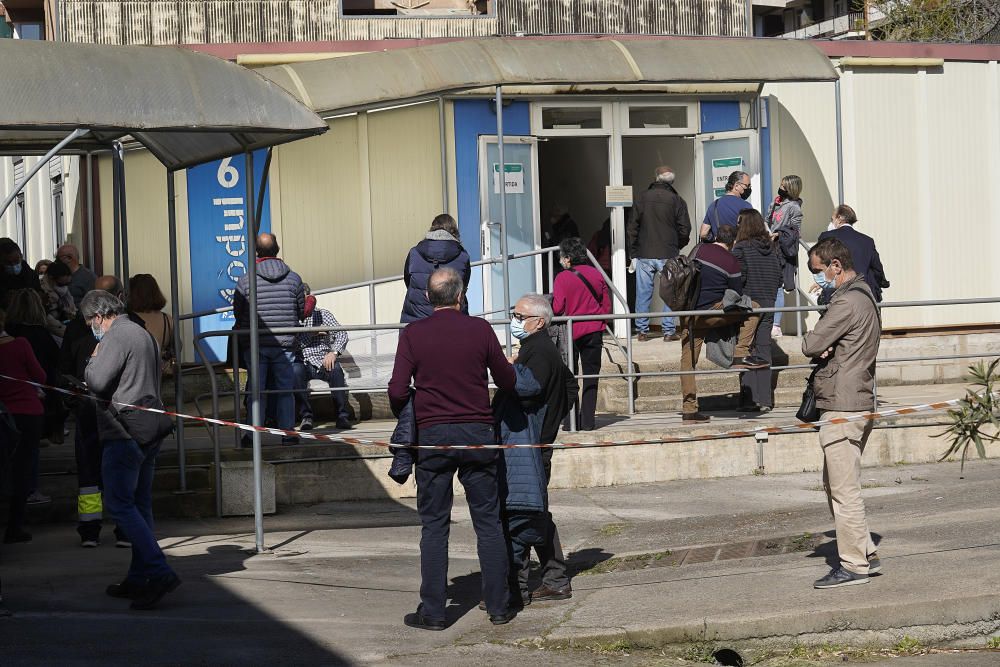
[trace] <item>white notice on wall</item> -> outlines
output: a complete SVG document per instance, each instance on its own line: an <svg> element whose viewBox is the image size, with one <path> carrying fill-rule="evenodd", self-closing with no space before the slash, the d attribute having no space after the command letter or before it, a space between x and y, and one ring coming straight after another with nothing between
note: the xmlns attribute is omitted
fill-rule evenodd
<svg viewBox="0 0 1000 667"><path fill-rule="evenodd" d="M729 176L733 171L744 170L744 161L742 157L731 157L727 158L712 159L712 183L713 193L716 198L725 194L725 188Z"/></svg>
<svg viewBox="0 0 1000 667"><path fill-rule="evenodd" d="M524 194L524 168L522 163L506 163L504 168L505 176L505 186L507 194ZM494 194L500 194L499 167L499 163L493 163L493 182Z"/></svg>
<svg viewBox="0 0 1000 667"><path fill-rule="evenodd" d="M605 188L606 207L630 207L633 203L633 190L631 185L619 186L609 186Z"/></svg>

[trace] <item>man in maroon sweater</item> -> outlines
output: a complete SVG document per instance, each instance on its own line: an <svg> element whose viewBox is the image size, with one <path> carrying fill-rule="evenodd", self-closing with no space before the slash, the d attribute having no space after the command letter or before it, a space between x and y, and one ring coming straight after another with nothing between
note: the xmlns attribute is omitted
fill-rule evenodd
<svg viewBox="0 0 1000 667"><path fill-rule="evenodd" d="M493 329L485 321L460 312L464 286L461 275L452 268L439 268L429 277L427 295L434 310L431 316L407 325L400 337L388 393L392 409L398 414L410 397L411 378L414 386L413 404L420 445L494 444L493 418L488 387L487 368L499 389L514 392L516 377L513 367L505 358ZM497 461L497 450L442 450L418 450L416 472L418 512L423 526L421 537L421 602L416 612L403 618L406 625L427 630L442 630L447 626L445 615L449 528L453 497L453 478L456 472L463 486L476 535L483 582L483 592L490 621L496 625L508 623L517 612L509 608L507 548L500 519Z"/></svg>

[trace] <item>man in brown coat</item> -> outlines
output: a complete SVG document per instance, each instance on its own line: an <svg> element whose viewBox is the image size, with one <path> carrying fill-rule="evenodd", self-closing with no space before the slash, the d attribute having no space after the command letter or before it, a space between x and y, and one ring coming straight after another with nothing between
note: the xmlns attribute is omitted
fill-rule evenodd
<svg viewBox="0 0 1000 667"><path fill-rule="evenodd" d="M818 243L809 252L809 266L817 283L823 288L834 288L828 308L814 329L803 337L802 350L804 355L818 359L821 366L814 378L816 401L824 420L843 418L872 410L874 406L874 375L881 330L880 316L873 296L863 276L856 274L849 249L840 241L831 237ZM871 420L822 425L819 434L824 456L824 485L835 522L836 536L840 565L814 583L816 589L868 583L869 575L882 569L870 534L861 491L861 457L872 428Z"/></svg>

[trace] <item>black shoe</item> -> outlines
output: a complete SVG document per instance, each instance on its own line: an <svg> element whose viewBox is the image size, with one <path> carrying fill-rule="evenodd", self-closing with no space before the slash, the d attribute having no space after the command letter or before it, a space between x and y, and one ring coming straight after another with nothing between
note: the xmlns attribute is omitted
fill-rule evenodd
<svg viewBox="0 0 1000 667"><path fill-rule="evenodd" d="M297 445L301 442L298 437L290 436L283 436L281 439L281 446L293 446Z"/></svg>
<svg viewBox="0 0 1000 667"><path fill-rule="evenodd" d="M532 600L530 593L526 591L522 591L521 596L521 609L530 605ZM485 601L481 601L477 607L482 611L487 611L487 607Z"/></svg>
<svg viewBox="0 0 1000 667"><path fill-rule="evenodd" d="M517 611L509 608L507 611L501 614L493 615L494 614L489 615L490 622L494 625L500 625L507 624L516 617Z"/></svg>
<svg viewBox="0 0 1000 667"><path fill-rule="evenodd" d="M336 421L336 428L340 430L349 430L353 429L353 426L349 420L345 418L341 418Z"/></svg>
<svg viewBox="0 0 1000 667"><path fill-rule="evenodd" d="M869 569L869 574L876 574L880 572L882 568L880 559L877 554L873 554L868 557Z"/></svg>
<svg viewBox="0 0 1000 667"><path fill-rule="evenodd" d="M824 577L814 582L814 588L819 589L823 589L860 584L867 584L870 577L866 574L855 574L848 571L841 567L837 567Z"/></svg>
<svg viewBox="0 0 1000 667"><path fill-rule="evenodd" d="M737 409L738 412L743 413L760 413L762 410L761 406L754 403L750 403L748 404L741 404Z"/></svg>
<svg viewBox="0 0 1000 667"><path fill-rule="evenodd" d="M248 433L244 433L241 437L240 442L240 447L249 449L253 447L253 440L252 435Z"/></svg>
<svg viewBox="0 0 1000 667"><path fill-rule="evenodd" d="M9 529L4 533L3 544L27 543L32 541L32 535L26 531L17 529L13 530Z"/></svg>
<svg viewBox="0 0 1000 667"><path fill-rule="evenodd" d="M534 601L552 601L568 599L572 597L572 589L568 586L563 589L554 589L544 585L531 593L531 599Z"/></svg>
<svg viewBox="0 0 1000 667"><path fill-rule="evenodd" d="M106 587L106 595L114 598L136 600L142 596L146 588L145 585L127 579L118 584L112 584Z"/></svg>
<svg viewBox="0 0 1000 667"><path fill-rule="evenodd" d="M682 417L682 421L686 423L692 422L695 423L702 423L710 421L711 417L702 413L698 412L692 413L683 413Z"/></svg>
<svg viewBox="0 0 1000 667"><path fill-rule="evenodd" d="M752 357L734 357L731 368L736 369L743 369L750 370L767 368L771 365L769 363L751 356Z"/></svg>
<svg viewBox="0 0 1000 667"><path fill-rule="evenodd" d="M442 619L438 620L430 619L424 616L421 611L422 607L421 605L416 612L404 616L404 624L409 627L432 631L441 631L446 629L446 621Z"/></svg>
<svg viewBox="0 0 1000 667"><path fill-rule="evenodd" d="M302 431L309 431L313 430L314 426L313 420L308 417L302 419L299 425L297 430Z"/></svg>
<svg viewBox="0 0 1000 667"><path fill-rule="evenodd" d="M173 591L182 583L180 578L176 574L172 574L165 577L156 579L150 581L138 597L134 598L130 608L134 610L148 610L154 608L159 601L167 594Z"/></svg>
<svg viewBox="0 0 1000 667"><path fill-rule="evenodd" d="M82 548L96 548L100 545L100 541L99 537L83 536L82 535L80 544Z"/></svg>

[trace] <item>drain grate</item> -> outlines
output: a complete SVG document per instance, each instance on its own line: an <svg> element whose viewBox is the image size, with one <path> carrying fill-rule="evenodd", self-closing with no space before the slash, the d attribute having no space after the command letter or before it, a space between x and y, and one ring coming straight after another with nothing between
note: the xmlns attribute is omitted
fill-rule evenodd
<svg viewBox="0 0 1000 667"><path fill-rule="evenodd" d="M640 570L658 567L673 567L693 564L812 551L822 542L822 536L809 533L717 545L694 547L609 558L604 560L578 560L574 555L569 558L581 575Z"/></svg>

